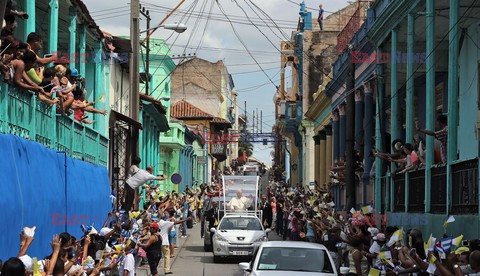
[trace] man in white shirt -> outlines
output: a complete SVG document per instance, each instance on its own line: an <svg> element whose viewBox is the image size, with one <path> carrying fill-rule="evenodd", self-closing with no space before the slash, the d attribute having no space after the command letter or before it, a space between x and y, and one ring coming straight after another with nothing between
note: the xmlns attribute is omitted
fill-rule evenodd
<svg viewBox="0 0 480 276"><path fill-rule="evenodd" d="M125 211L130 211L131 208L137 209L135 197L138 187L151 180L157 180L161 181L166 179L166 175L154 176L153 173L153 167L148 166L146 170L139 169L138 166L142 160L139 158L134 158L132 161L132 165L129 170L129 176L126 181L125 187L125 191L126 195L124 207Z"/></svg>
<svg viewBox="0 0 480 276"><path fill-rule="evenodd" d="M190 217L172 222L173 221L168 221L168 216L164 214L164 215L163 219L158 222L158 223L160 230L160 235L162 239L162 254L164 258L164 261L165 275L172 274L170 270L170 252L169 233L170 229L175 225L180 224L187 221L193 219Z"/></svg>
<svg viewBox="0 0 480 276"><path fill-rule="evenodd" d="M238 190L236 194L238 196L237 197L232 198L228 204L227 205L230 209L231 210L235 212L243 212L247 210L252 204L252 200L248 198L243 196L243 194L242 190Z"/></svg>
<svg viewBox="0 0 480 276"><path fill-rule="evenodd" d="M133 255L130 251L135 248L136 244L134 241L130 241L130 243L126 246L125 251L127 255L125 257L121 262L119 269L119 276L135 276L135 260Z"/></svg>

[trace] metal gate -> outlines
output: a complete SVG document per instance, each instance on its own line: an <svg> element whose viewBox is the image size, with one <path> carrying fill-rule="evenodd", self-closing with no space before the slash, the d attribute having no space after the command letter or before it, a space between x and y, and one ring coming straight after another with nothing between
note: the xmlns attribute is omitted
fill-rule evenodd
<svg viewBox="0 0 480 276"><path fill-rule="evenodd" d="M138 132L141 127L141 124L124 115L114 111L112 111L110 119L110 127L109 131L110 145L109 169L111 182L111 186L113 194L116 198L115 203L116 210L120 209L124 201L124 187L127 176L128 169L135 151L135 146L138 141Z"/></svg>

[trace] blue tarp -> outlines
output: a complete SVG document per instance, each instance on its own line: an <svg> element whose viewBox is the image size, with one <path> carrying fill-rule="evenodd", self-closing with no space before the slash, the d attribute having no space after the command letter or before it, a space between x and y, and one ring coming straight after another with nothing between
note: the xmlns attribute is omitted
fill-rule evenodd
<svg viewBox="0 0 480 276"><path fill-rule="evenodd" d="M5 260L18 254L20 241L19 235L24 226L36 226L35 238L27 254L32 257L37 257L41 259L51 253L50 243L53 235L66 231L78 238L82 235L80 227L80 223L93 224L99 229L105 220L111 207L109 178L106 168L67 157L65 166L65 155L46 148L41 144L23 139L13 135L0 135L0 259ZM69 220L68 224L64 219L66 215ZM65 182L65 168L67 177Z"/></svg>

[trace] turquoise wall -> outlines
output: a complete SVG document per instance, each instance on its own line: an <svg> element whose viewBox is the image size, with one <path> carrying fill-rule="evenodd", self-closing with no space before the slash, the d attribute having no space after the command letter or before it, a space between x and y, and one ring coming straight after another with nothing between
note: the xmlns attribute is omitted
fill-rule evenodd
<svg viewBox="0 0 480 276"><path fill-rule="evenodd" d="M478 142L476 134L477 113L473 112L473 110L478 110L478 63L480 50L475 46L480 44L479 28L477 24L472 24L468 30L468 34L465 38L462 45L459 60L460 65L459 72L459 111L458 148L460 155L460 160L464 160L476 158L478 153Z"/></svg>
<svg viewBox="0 0 480 276"><path fill-rule="evenodd" d="M417 214L407 213L391 213L387 212L388 217L389 215L388 225L396 226L400 228L403 226L405 231L411 228L416 228L422 231L423 236L424 240L428 239L429 235L431 234L438 239L442 237L444 233L443 223L449 218L445 215L427 214L418 214L422 216L426 216L427 217L422 219L424 220L426 225L410 225L406 222L404 225L400 224L392 224L392 215L399 214L408 215L412 216ZM464 235L464 239L478 239L480 232L480 223L478 216L470 215L454 215L455 222L448 224L447 230L447 234L450 236L456 237L462 234Z"/></svg>

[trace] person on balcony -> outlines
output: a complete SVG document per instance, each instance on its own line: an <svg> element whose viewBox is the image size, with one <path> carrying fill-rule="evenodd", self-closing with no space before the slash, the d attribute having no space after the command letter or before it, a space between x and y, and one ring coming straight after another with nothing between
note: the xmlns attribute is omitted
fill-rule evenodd
<svg viewBox="0 0 480 276"><path fill-rule="evenodd" d="M30 51L32 51L37 57L36 63L40 65L45 65L54 62L58 60L58 56L52 54L52 55L42 58L38 56L43 47L43 41L42 37L38 34L34 32L31 32L27 37L27 43L29 46Z"/></svg>
<svg viewBox="0 0 480 276"><path fill-rule="evenodd" d="M34 91L37 93L37 97L42 101L47 103L51 106L57 102L58 102L58 98L53 100L47 97L45 92L43 88L31 82L28 78L24 76L25 71L30 70L35 65L36 59L36 55L30 51L26 51L21 59L16 59L11 62L12 67L14 71L14 77L13 75L14 84L20 88Z"/></svg>
<svg viewBox="0 0 480 276"><path fill-rule="evenodd" d="M418 131L426 135L434 136L437 140L439 140L441 144L442 162L444 165L447 161L447 153L448 131L448 117L442 114L437 117L437 123L439 127L439 131L433 131L419 128L418 122L416 123L416 127Z"/></svg>
<svg viewBox="0 0 480 276"><path fill-rule="evenodd" d="M408 143L404 145L403 149L406 156L404 159L394 160L393 159L390 161L397 163L405 165L404 169L401 170L397 173L404 173L415 169L419 166L420 162L420 161L416 152L412 144Z"/></svg>

